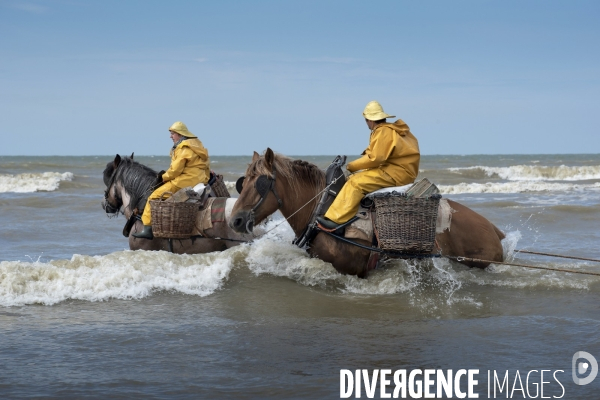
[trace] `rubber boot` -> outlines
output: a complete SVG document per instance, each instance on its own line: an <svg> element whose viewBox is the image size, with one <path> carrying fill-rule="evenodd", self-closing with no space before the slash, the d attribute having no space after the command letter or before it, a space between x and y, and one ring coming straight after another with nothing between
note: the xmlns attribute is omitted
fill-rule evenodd
<svg viewBox="0 0 600 400"><path fill-rule="evenodd" d="M142 231L141 232L132 234L133 237L138 238L148 239L152 239L154 238L151 225L144 225L144 227Z"/></svg>

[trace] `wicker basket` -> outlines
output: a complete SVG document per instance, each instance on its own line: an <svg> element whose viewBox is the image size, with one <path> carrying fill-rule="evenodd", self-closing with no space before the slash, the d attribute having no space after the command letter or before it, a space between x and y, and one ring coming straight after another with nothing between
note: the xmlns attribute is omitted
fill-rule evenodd
<svg viewBox="0 0 600 400"><path fill-rule="evenodd" d="M198 207L198 203L174 202L163 201L162 198L158 200L150 200L153 236L161 238L177 238L175 239L189 238L193 234Z"/></svg>
<svg viewBox="0 0 600 400"><path fill-rule="evenodd" d="M379 247L383 249L409 253L428 253L432 251L435 241L435 236L438 207L441 195L432 195L428 197L408 197L402 193L393 192L378 196L373 196L376 214L375 223L378 235Z"/></svg>
<svg viewBox="0 0 600 400"><path fill-rule="evenodd" d="M227 198L231 197L225 184L222 175L218 175L214 174L214 179L212 179L210 183L211 191L214 195L216 197L227 197Z"/></svg>

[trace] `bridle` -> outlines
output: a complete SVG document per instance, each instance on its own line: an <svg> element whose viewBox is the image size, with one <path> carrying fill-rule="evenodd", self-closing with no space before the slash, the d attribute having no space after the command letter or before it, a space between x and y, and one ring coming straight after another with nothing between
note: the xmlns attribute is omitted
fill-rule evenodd
<svg viewBox="0 0 600 400"><path fill-rule="evenodd" d="M278 195L275 188L276 180L276 171L273 169L272 177L265 175L260 175L256 180L254 185L257 192L261 197L257 203L252 208L249 212L246 227L247 232L251 232L255 222L255 213L264 201L270 192L272 192L278 203L278 209L282 207L282 201ZM235 185L239 188L243 186L243 181L246 177L241 177Z"/></svg>

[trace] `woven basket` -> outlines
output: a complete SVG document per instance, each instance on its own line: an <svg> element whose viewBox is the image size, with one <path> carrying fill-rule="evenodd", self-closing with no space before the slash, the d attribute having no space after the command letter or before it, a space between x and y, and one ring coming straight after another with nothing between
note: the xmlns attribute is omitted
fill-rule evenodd
<svg viewBox="0 0 600 400"><path fill-rule="evenodd" d="M404 194L394 192L373 197L376 215L375 223L378 235L379 248L409 253L428 253L432 251L435 241L435 236L438 207L441 196L437 195L426 197L408 197Z"/></svg>
<svg viewBox="0 0 600 400"><path fill-rule="evenodd" d="M192 234L194 229L198 207L198 203L172 202L165 202L162 198L158 200L150 200L153 236L161 238L177 238L175 239L189 238Z"/></svg>
<svg viewBox="0 0 600 400"><path fill-rule="evenodd" d="M215 177L214 182L210 183L211 191L214 195L216 197L227 197L227 198L231 197L225 184L223 180L223 176L221 175L216 175L215 173Z"/></svg>

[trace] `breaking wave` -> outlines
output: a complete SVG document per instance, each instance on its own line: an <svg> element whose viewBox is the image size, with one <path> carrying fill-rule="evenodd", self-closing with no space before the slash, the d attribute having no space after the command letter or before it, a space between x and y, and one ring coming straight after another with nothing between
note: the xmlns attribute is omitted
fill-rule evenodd
<svg viewBox="0 0 600 400"><path fill-rule="evenodd" d="M396 295L406 298L408 304L427 313L433 314L457 304L479 307L485 302L481 287L507 287L517 289L588 289L600 283L600 278L552 271L529 270L501 265L493 265L484 270L470 268L443 258L424 260L391 260L382 264L365 279L340 274L330 264L314 258L290 243L294 235L287 224L278 225L282 220L272 220L267 224L268 234L250 244L244 244L221 252L193 255L177 255L162 251L122 251L102 256L75 255L69 260L39 261L0 261L0 306L18 306L30 304L53 305L66 300L103 301L114 299L141 299L164 290L204 297L221 290L230 280L232 273L290 279L300 285L343 296L367 296ZM520 236L519 231L509 232L503 242L507 259L511 260ZM580 263L543 265L573 269L585 269L588 265Z"/></svg>
<svg viewBox="0 0 600 400"><path fill-rule="evenodd" d="M556 183L540 181L520 181L518 182L504 182L498 183L494 182L480 183L463 183L452 185L437 185L442 194L484 193L516 193L539 192L576 192L595 191L600 190L600 183L590 184L582 184Z"/></svg>
<svg viewBox="0 0 600 400"><path fill-rule="evenodd" d="M29 304L38 304L51 305L70 299L93 301L101 301L111 299L137 299L146 297L157 291L171 290L193 295L206 296L219 289L230 273L233 263L231 258L221 253L215 253L199 255L176 255L166 252L122 251L103 256L93 256L75 255L69 260L45 262L0 261L0 275L2 279L0 286L0 306L15 306Z"/></svg>
<svg viewBox="0 0 600 400"><path fill-rule="evenodd" d="M72 181L73 177L73 173L69 172L62 173L54 172L45 172L43 173L24 173L15 175L5 174L0 175L0 193L12 192L19 193L27 193L41 191L54 191L58 189L61 181Z"/></svg>
<svg viewBox="0 0 600 400"><path fill-rule="evenodd" d="M449 168L450 171L460 174L470 176L474 176L481 175L489 177L493 177L511 181L571 181L594 180L600 179L600 166L541 166L518 165L506 167L496 167L478 166L462 168Z"/></svg>
<svg viewBox="0 0 600 400"><path fill-rule="evenodd" d="M371 272L367 280L338 273L330 264L311 257L291 243L294 236L289 227L284 225L279 227L268 235L255 241L248 249L245 259L250 270L257 275L265 274L292 279L302 285L318 287L342 293L358 295L378 295L403 294L410 296L415 305L430 307L432 302L449 305L458 302L479 305L473 298L468 287L483 285L520 288L536 288L589 289L591 284L600 283L600 278L549 271L533 270L501 265L492 265L485 270L470 268L444 258L437 258L426 260L390 260L380 265L378 269ZM507 233L502 243L506 260L512 260L521 234L518 230ZM544 266L574 269L586 268L584 263L545 264Z"/></svg>

